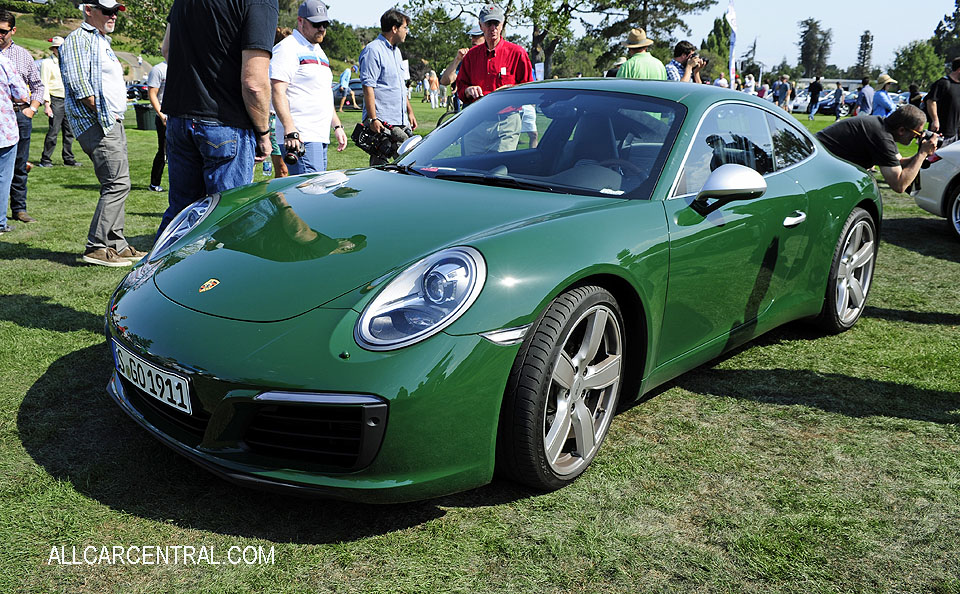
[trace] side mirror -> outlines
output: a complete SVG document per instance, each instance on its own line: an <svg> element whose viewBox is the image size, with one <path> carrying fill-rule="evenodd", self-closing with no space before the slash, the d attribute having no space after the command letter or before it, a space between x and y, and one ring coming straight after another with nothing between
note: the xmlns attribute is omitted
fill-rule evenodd
<svg viewBox="0 0 960 594"><path fill-rule="evenodd" d="M423 137L419 135L414 135L409 137L399 146L398 151L399 156L404 154L413 148L423 140Z"/></svg>
<svg viewBox="0 0 960 594"><path fill-rule="evenodd" d="M702 216L706 216L729 202L736 200L747 200L758 198L764 194L767 188L766 180L755 170L739 164L723 164L710 174L691 206L696 211Z"/></svg>

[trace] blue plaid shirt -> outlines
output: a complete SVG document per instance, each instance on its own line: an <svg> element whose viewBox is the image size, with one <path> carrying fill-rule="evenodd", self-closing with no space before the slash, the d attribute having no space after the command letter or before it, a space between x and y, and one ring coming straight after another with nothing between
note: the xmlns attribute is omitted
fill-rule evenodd
<svg viewBox="0 0 960 594"><path fill-rule="evenodd" d="M673 59L667 64L665 66L667 76L667 80L676 81L681 81L685 70L685 66L681 64L675 59Z"/></svg>
<svg viewBox="0 0 960 594"><path fill-rule="evenodd" d="M110 113L102 91L101 62L101 44L110 44L110 37L102 35L98 30L85 22L66 37L60 49L60 65L65 91L65 111L75 136L78 136L95 124L99 123L106 134L118 122ZM94 96L97 110L94 114L79 101L89 96Z"/></svg>

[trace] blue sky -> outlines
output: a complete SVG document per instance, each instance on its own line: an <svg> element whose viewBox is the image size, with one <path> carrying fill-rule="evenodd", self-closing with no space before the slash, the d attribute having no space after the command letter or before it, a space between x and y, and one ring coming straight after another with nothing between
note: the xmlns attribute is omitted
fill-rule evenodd
<svg viewBox="0 0 960 594"><path fill-rule="evenodd" d="M769 66L776 66L784 56L794 65L797 61L798 22L810 17L817 18L825 28L832 29L834 42L830 62L844 68L855 62L860 36L868 28L874 35L873 64L885 68L892 63L896 49L912 41L929 38L940 19L954 8L954 0L873 0L869 2L858 2L854 0L734 0L739 28L737 54L744 52L756 37L758 59ZM328 0L331 18L354 25L379 26L379 14L398 3L394 0ZM712 27L713 19L722 15L726 9L728 0L721 0L707 13L687 18L687 22L692 32L688 39L698 46ZM477 10L483 4L477 1Z"/></svg>

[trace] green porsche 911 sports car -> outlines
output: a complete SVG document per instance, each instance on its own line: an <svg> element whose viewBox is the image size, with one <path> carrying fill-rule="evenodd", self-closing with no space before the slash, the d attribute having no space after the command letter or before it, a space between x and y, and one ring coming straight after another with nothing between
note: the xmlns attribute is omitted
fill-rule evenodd
<svg viewBox="0 0 960 594"><path fill-rule="evenodd" d="M245 485L368 502L406 502L469 489L490 482L495 472L542 491L563 487L581 475L598 453L620 403L632 401L657 386L784 322L809 317L830 333L853 327L864 309L874 270L882 208L877 184L867 172L831 156L789 115L747 95L705 86L617 79L576 79L527 84L497 91L470 106L419 142L409 140L397 162L381 167L281 178L206 197L182 211L109 299L106 332L116 364L107 390L127 414L165 444L218 475Z"/></svg>

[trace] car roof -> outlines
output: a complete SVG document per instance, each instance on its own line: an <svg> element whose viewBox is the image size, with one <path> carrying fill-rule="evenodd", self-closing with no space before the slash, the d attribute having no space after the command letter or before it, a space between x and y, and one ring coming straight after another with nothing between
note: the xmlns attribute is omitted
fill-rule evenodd
<svg viewBox="0 0 960 594"><path fill-rule="evenodd" d="M769 103L750 94L710 85L687 83L680 83L673 81L655 81L607 77L609 78L586 78L556 79L529 83L510 88L509 90L538 87L583 90L609 91L649 96L679 102L691 109L701 109L719 101L736 100L769 108Z"/></svg>

